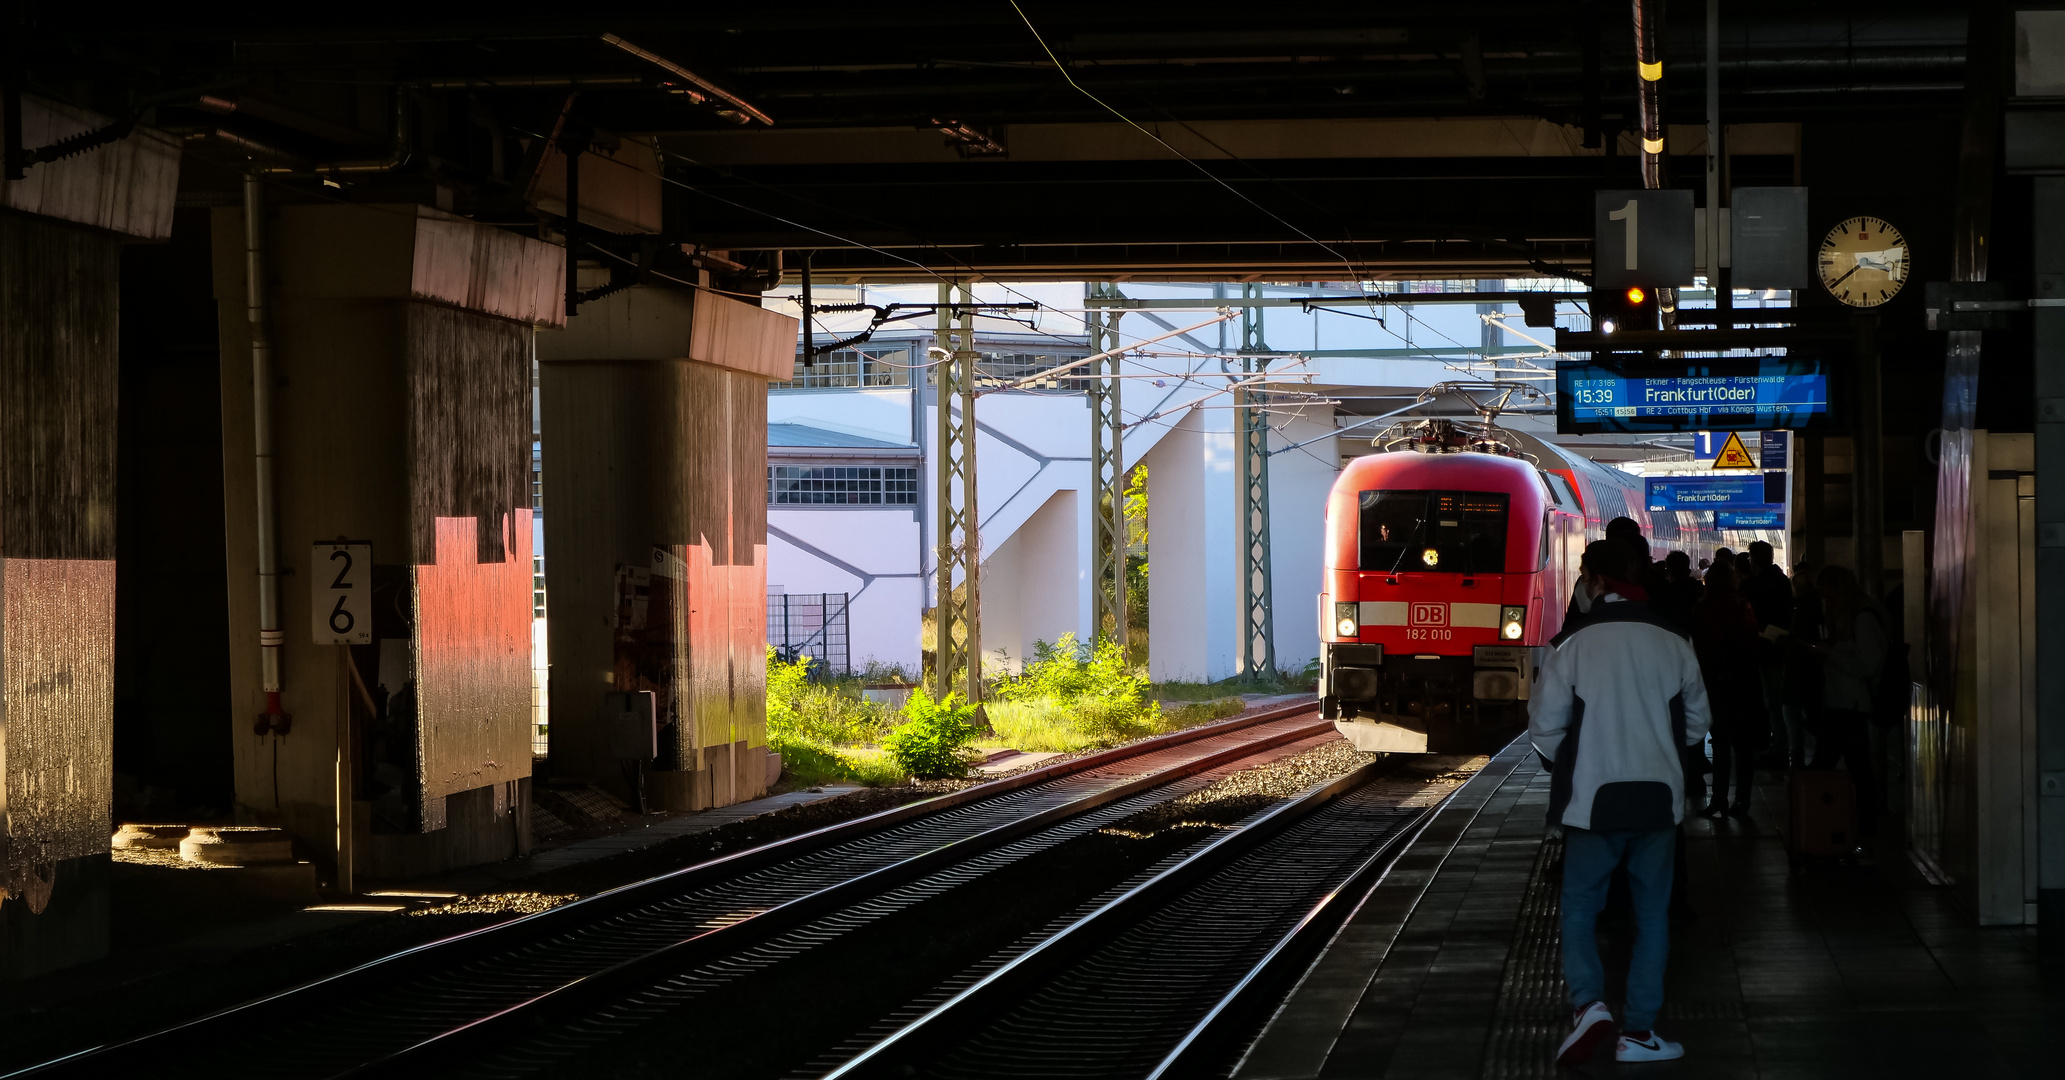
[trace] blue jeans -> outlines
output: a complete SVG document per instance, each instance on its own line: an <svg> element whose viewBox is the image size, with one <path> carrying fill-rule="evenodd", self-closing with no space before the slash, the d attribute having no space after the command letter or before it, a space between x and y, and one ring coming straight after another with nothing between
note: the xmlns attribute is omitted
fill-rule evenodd
<svg viewBox="0 0 2065 1080"><path fill-rule="evenodd" d="M1628 976L1622 1031L1650 1031L1662 1003L1664 974L1669 946L1668 909L1671 895L1675 849L1675 829L1634 832L1599 832L1566 826L1561 915L1563 967L1570 1000L1574 1008L1605 999L1605 975L1596 942L1596 921L1605 904L1612 873L1619 864L1626 864L1637 930Z"/></svg>

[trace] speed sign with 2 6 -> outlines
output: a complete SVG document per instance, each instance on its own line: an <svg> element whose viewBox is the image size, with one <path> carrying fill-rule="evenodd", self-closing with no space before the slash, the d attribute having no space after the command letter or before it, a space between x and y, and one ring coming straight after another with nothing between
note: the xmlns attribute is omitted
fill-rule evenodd
<svg viewBox="0 0 2065 1080"><path fill-rule="evenodd" d="M372 564L370 543L315 543L310 568L312 594L312 627L314 643L320 645L338 644L359 645L372 643Z"/></svg>

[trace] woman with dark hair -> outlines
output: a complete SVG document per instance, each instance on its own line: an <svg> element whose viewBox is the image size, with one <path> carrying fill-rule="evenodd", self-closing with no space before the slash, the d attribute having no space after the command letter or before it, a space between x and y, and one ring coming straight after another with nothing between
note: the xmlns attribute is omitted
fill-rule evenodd
<svg viewBox="0 0 2065 1080"><path fill-rule="evenodd" d="M1888 622L1847 567L1825 566L1815 580L1822 603L1826 640L1807 647L1823 661L1823 703L1812 769L1832 769L1840 762L1850 770L1856 794L1859 835L1872 835L1881 799L1871 762L1869 728L1875 690L1887 652Z"/></svg>
<svg viewBox="0 0 2065 1080"><path fill-rule="evenodd" d="M1695 611L1694 643L1708 695L1713 721L1713 794L1702 815L1745 817L1748 812L1754 773L1754 758L1765 740L1767 727L1755 665L1757 628L1754 610L1739 594L1733 562L1718 562L1706 573L1704 593ZM1728 798L1731 775L1735 790L1732 804Z"/></svg>

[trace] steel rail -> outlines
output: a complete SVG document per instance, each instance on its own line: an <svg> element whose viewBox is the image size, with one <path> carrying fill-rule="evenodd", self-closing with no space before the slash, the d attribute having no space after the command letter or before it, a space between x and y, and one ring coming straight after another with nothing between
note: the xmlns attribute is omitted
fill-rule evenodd
<svg viewBox="0 0 2065 1080"><path fill-rule="evenodd" d="M635 992L673 972L741 952L823 914L875 896L1049 826L1134 795L1291 743L1333 732L1331 721L1323 721L1229 747L1168 769L1148 773L1118 785L963 838L627 960L366 1063L346 1075L443 1075L453 1064L488 1050L500 1049Z"/></svg>
<svg viewBox="0 0 2065 1080"><path fill-rule="evenodd" d="M379 990L471 962L509 953L558 934L577 930L702 887L720 884L916 820L1186 744L1288 719L1313 710L1310 704L1299 702L1090 754L789 837L624 886L550 910L420 945L269 995L131 1039L90 1048L6 1074L12 1076L101 1073L127 1056L142 1054L138 1061L167 1060L156 1056L167 1045L231 1045L241 1041L237 1036L264 1028L264 1017L284 1011L301 1017L341 1002L368 998ZM1331 725L1314 723L1270 738L1278 743L1316 735ZM1165 783L1181 778L1176 772L1159 769L1126 784L1152 779ZM1262 747L1246 743L1208 756L1217 758L1235 750L1250 754ZM1082 812L1093 809L1068 800Z"/></svg>
<svg viewBox="0 0 2065 1080"><path fill-rule="evenodd" d="M1259 961L1200 1018L1148 1076L1148 1080L1204 1075L1220 1062L1213 1056L1225 1050L1224 1024L1233 1019L1252 1015L1256 1008L1273 1003L1319 951L1329 942L1406 848L1418 838L1441 804L1427 806L1413 822L1399 829L1340 884L1319 900Z"/></svg>
<svg viewBox="0 0 2065 1080"><path fill-rule="evenodd" d="M1379 775L1381 763L1371 763L1258 815L1198 848L1179 862L1092 911L995 970L953 998L906 1025L826 1075L826 1080L911 1076L1010 1007L1022 1001L1049 976L1171 902L1182 893ZM1417 828L1422 816L1400 833Z"/></svg>

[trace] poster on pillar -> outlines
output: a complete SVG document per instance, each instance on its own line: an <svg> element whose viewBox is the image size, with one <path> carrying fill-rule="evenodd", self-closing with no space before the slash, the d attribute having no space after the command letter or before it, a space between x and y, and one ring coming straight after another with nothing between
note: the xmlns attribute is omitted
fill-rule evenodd
<svg viewBox="0 0 2065 1080"><path fill-rule="evenodd" d="M341 542L314 544L310 565L312 638L316 645L369 645L373 642L371 544Z"/></svg>

